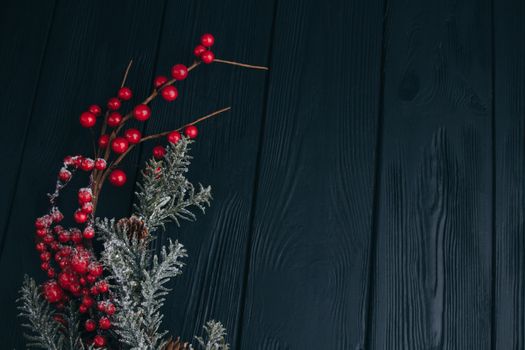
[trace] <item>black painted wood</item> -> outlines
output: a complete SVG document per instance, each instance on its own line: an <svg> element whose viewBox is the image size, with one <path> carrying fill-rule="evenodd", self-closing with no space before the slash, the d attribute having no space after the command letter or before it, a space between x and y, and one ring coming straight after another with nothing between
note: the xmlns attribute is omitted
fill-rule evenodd
<svg viewBox="0 0 525 350"><path fill-rule="evenodd" d="M377 120L379 113L381 43L383 1L352 2L344 1L319 2L303 1L277 2L268 99L260 159L245 305L242 328L241 349L359 349L363 343L368 271L368 252L370 243Z"/></svg>
<svg viewBox="0 0 525 350"><path fill-rule="evenodd" d="M525 28L523 21L525 17L525 5L522 1L504 0L495 2L494 14L495 64L494 76L495 80L495 111L496 179L496 191L495 202L496 206L495 263L495 303L494 307L495 325L494 341L495 349L521 349L525 347L525 300L524 289L525 275L524 196L525 176L524 159L525 155L524 118L524 110L525 95L523 89L525 78L525 44L524 40Z"/></svg>
<svg viewBox="0 0 525 350"><path fill-rule="evenodd" d="M130 79L133 85L149 89L164 6L164 1L148 1L139 0L122 2L58 2L43 62L40 80L30 121L18 182L14 189L15 193L5 239L5 245L0 258L0 272L4 277L0 301L3 305L0 320L3 348L22 348L24 342L16 315L14 301L24 273L43 278L33 246L34 218L47 212L46 193L52 190L63 157L68 153L82 153L91 151L89 132L80 128L78 122L78 115L92 103L105 104L106 99L118 90L127 61L133 56L141 75L131 74ZM101 214L109 212L117 217L127 214L132 187L118 191L107 187L105 204L101 209ZM65 213L69 219L75 207L74 193L66 191L70 199L63 202L70 211ZM87 183L86 175L73 182L72 187ZM17 104L25 109L25 102L22 98ZM143 93L141 88L136 93Z"/></svg>
<svg viewBox="0 0 525 350"><path fill-rule="evenodd" d="M492 227L491 52L491 3L487 1L444 2L440 1L405 1L391 0L388 5L385 47L384 113L382 158L380 175L377 242L373 289L370 349L491 349L491 288L492 284L491 255Z"/></svg>

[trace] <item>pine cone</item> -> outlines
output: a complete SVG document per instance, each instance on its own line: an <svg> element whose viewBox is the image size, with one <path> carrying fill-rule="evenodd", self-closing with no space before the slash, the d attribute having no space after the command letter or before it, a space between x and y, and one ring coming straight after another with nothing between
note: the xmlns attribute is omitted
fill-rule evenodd
<svg viewBox="0 0 525 350"><path fill-rule="evenodd" d="M178 338L175 340L171 339L166 345L164 349L165 350L188 350L192 349L190 344L187 342L183 343L180 341L180 337L176 337Z"/></svg>
<svg viewBox="0 0 525 350"><path fill-rule="evenodd" d="M146 239L149 235L149 231L146 226L143 220L135 216L131 216L130 218L123 218L118 221L117 225L119 229L125 231L130 239L134 237L140 240Z"/></svg>

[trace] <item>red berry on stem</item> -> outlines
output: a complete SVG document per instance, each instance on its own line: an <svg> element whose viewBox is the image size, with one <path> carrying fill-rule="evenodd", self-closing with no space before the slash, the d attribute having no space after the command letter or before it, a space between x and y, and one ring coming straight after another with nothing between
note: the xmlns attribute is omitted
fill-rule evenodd
<svg viewBox="0 0 525 350"><path fill-rule="evenodd" d="M94 276L95 277L101 276L103 272L103 267L99 263L93 262L93 263L89 265L88 270L89 274Z"/></svg>
<svg viewBox="0 0 525 350"><path fill-rule="evenodd" d="M42 270L46 271L48 270L50 266L49 262L42 262L40 266Z"/></svg>
<svg viewBox="0 0 525 350"><path fill-rule="evenodd" d="M93 204L91 202L87 202L82 204L81 209L84 213L89 214L91 214L92 213L94 208L93 209Z"/></svg>
<svg viewBox="0 0 525 350"><path fill-rule="evenodd" d="M95 169L100 170L104 170L106 168L107 164L107 162L102 158L98 158L95 162Z"/></svg>
<svg viewBox="0 0 525 350"><path fill-rule="evenodd" d="M167 86L161 90L161 94L164 99L169 102L174 101L178 96L178 92L177 88L171 85L170 85L168 86Z"/></svg>
<svg viewBox="0 0 525 350"><path fill-rule="evenodd" d="M105 312L109 315L113 315L116 311L116 307L112 303L108 303L105 308Z"/></svg>
<svg viewBox="0 0 525 350"><path fill-rule="evenodd" d="M72 228L74 229L71 229L71 234L70 236L72 241L77 244L82 242L82 234L80 230L76 228Z"/></svg>
<svg viewBox="0 0 525 350"><path fill-rule="evenodd" d="M93 127L96 123L96 119L95 115L90 112L83 112L80 117L79 120L80 120L80 124L85 128L89 128Z"/></svg>
<svg viewBox="0 0 525 350"><path fill-rule="evenodd" d="M59 172L59 173L58 177L61 182L68 182L71 178L72 175L71 172L64 168L62 168Z"/></svg>
<svg viewBox="0 0 525 350"><path fill-rule="evenodd" d="M100 281L97 287L99 292L100 293L107 293L109 289L109 286L107 282L106 281Z"/></svg>
<svg viewBox="0 0 525 350"><path fill-rule="evenodd" d="M58 241L62 243L65 243L69 241L70 239L70 233L67 231L62 231L58 236Z"/></svg>
<svg viewBox="0 0 525 350"><path fill-rule="evenodd" d="M107 121L107 125L111 127L115 127L119 125L120 124L122 120L122 116L121 114L117 112L112 112L108 117Z"/></svg>
<svg viewBox="0 0 525 350"><path fill-rule="evenodd" d="M79 312L81 313L85 313L89 310L88 309L85 305L80 305L79 308Z"/></svg>
<svg viewBox="0 0 525 350"><path fill-rule="evenodd" d="M85 223L88 219L88 215L79 209L77 210L76 210L74 214L74 218L75 222L80 223L78 224Z"/></svg>
<svg viewBox="0 0 525 350"><path fill-rule="evenodd" d="M107 106L109 110L118 110L121 106L121 101L117 98L113 97L108 100Z"/></svg>
<svg viewBox="0 0 525 350"><path fill-rule="evenodd" d="M99 137L98 144L100 148L106 148L109 142L109 135L105 134L104 134ZM108 117L108 121L109 123L109 119Z"/></svg>
<svg viewBox="0 0 525 350"><path fill-rule="evenodd" d="M45 251L40 254L40 259L44 262L46 262L50 260L51 258L51 253L49 252Z"/></svg>
<svg viewBox="0 0 525 350"><path fill-rule="evenodd" d="M95 330L96 328L96 322L94 320L90 319L87 319L85 323L85 329L86 331L91 332Z"/></svg>
<svg viewBox="0 0 525 350"><path fill-rule="evenodd" d="M96 281L97 277L93 275L89 274L91 275L87 275L86 279L88 283L92 284L93 283ZM98 290L96 290L96 288L92 291L96 291L95 295L97 292L98 294ZM89 292L91 293L91 289Z"/></svg>
<svg viewBox="0 0 525 350"><path fill-rule="evenodd" d="M62 221L64 217L62 213L56 208L54 208L51 214L52 220L56 223ZM56 226L59 227L61 226Z"/></svg>
<svg viewBox="0 0 525 350"><path fill-rule="evenodd" d="M100 116L102 112L102 110L100 106L96 105L91 105L88 109L90 113L91 113L96 117Z"/></svg>
<svg viewBox="0 0 525 350"><path fill-rule="evenodd" d="M88 226L84 229L83 233L83 237L86 239L93 239L95 235L95 231L93 227L92 226Z"/></svg>
<svg viewBox="0 0 525 350"><path fill-rule="evenodd" d="M84 203L89 202L92 200L92 194L90 189L88 188L80 188L78 192L78 199L80 203Z"/></svg>
<svg viewBox="0 0 525 350"><path fill-rule="evenodd" d="M85 171L91 171L94 167L94 162L92 159L88 158L83 158L85 159L82 159L80 166L81 169Z"/></svg>
<svg viewBox="0 0 525 350"><path fill-rule="evenodd" d="M55 275L55 270L53 268L49 268L47 271L47 275L49 278L53 278Z"/></svg>
<svg viewBox="0 0 525 350"><path fill-rule="evenodd" d="M99 301L97 304L97 310L101 312L105 312L106 304L104 301ZM98 289L97 292L98 294Z"/></svg>
<svg viewBox="0 0 525 350"><path fill-rule="evenodd" d="M139 121L144 121L150 118L151 114L151 110L150 109L147 105L143 104L139 104L134 108L133 113L134 117Z"/></svg>
<svg viewBox="0 0 525 350"><path fill-rule="evenodd" d="M198 134L198 130L196 126L192 125L189 125L185 130L185 135L189 138L196 138Z"/></svg>
<svg viewBox="0 0 525 350"><path fill-rule="evenodd" d="M134 128L129 128L131 129L126 130L124 134L124 135L128 142L132 144L136 144L140 142L141 136L141 134L139 130Z"/></svg>
<svg viewBox="0 0 525 350"><path fill-rule="evenodd" d="M109 329L111 326L111 321L106 317L104 316L100 318L99 323L99 328L105 330Z"/></svg>
<svg viewBox="0 0 525 350"><path fill-rule="evenodd" d="M109 177L109 180L112 185L119 187L124 185L126 181L126 175L123 170L118 169L116 169L112 171Z"/></svg>
<svg viewBox="0 0 525 350"><path fill-rule="evenodd" d="M57 283L56 281L52 280L48 282L46 282L43 286L43 293L44 297L47 301L51 303L55 303L59 301L63 298L64 294L63 291Z"/></svg>
<svg viewBox="0 0 525 350"><path fill-rule="evenodd" d="M54 239L53 235L49 234L47 234L43 237L43 241L47 244L51 244L54 240Z"/></svg>
<svg viewBox="0 0 525 350"><path fill-rule="evenodd" d="M132 98L133 94L131 89L127 87L123 87L119 89L118 94L118 98L125 101L129 100Z"/></svg>
<svg viewBox="0 0 525 350"><path fill-rule="evenodd" d="M96 347L104 347L106 344L106 338L104 336L100 335L96 335L93 339L93 343L95 346Z"/></svg>
<svg viewBox="0 0 525 350"><path fill-rule="evenodd" d="M85 252L81 251L73 255L71 259L71 266L75 272L80 273L78 274L83 274L87 272L89 264L89 254Z"/></svg>
<svg viewBox="0 0 525 350"><path fill-rule="evenodd" d="M43 228L39 229L36 230L36 235L39 237L44 237L47 233L48 232L47 229Z"/></svg>
<svg viewBox="0 0 525 350"><path fill-rule="evenodd" d="M157 76L154 80L154 87L157 88L158 88L163 85L168 81L167 77L163 76Z"/></svg>
<svg viewBox="0 0 525 350"><path fill-rule="evenodd" d="M200 58L200 57L203 53L207 51L206 47L205 47L202 45L197 45L194 49L194 54L195 56Z"/></svg>
<svg viewBox="0 0 525 350"><path fill-rule="evenodd" d="M112 143L112 149L115 153L120 154L126 152L129 146L128 140L126 138L120 137L118 137L114 139Z"/></svg>
<svg viewBox="0 0 525 350"><path fill-rule="evenodd" d="M208 33L207 33L201 36L201 44L206 47L210 47L214 44L214 40L215 40L213 35Z"/></svg>
<svg viewBox="0 0 525 350"><path fill-rule="evenodd" d="M175 64L171 69L171 74L173 78L180 81L186 79L188 75L188 70L186 66L182 64Z"/></svg>
<svg viewBox="0 0 525 350"><path fill-rule="evenodd" d="M40 242L35 245L37 246L35 246L37 251L41 252L45 251L46 247L45 249L45 244L42 242Z"/></svg>
<svg viewBox="0 0 525 350"><path fill-rule="evenodd" d="M164 147L159 145L153 148L153 155L156 159L160 159L164 157L166 153L166 151Z"/></svg>
<svg viewBox="0 0 525 350"><path fill-rule="evenodd" d="M88 290L86 295L85 293L82 299L82 304L89 308L94 305L94 300L93 298L89 296L89 292ZM84 294L84 289L83 292Z"/></svg>
<svg viewBox="0 0 525 350"><path fill-rule="evenodd" d="M180 132L176 131L172 131L174 132L169 133L167 137L168 141L169 142L174 144L178 143L181 139L181 135Z"/></svg>
<svg viewBox="0 0 525 350"><path fill-rule="evenodd" d="M201 55L201 60L206 64L208 64L212 63L215 58L214 53L210 51L209 50L205 52Z"/></svg>

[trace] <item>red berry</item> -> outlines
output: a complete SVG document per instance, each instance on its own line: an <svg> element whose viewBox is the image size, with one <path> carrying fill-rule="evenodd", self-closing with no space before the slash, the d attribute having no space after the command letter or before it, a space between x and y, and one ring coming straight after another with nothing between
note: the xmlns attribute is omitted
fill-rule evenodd
<svg viewBox="0 0 525 350"><path fill-rule="evenodd" d="M70 239L70 233L67 231L62 231L58 236L58 241L62 243L65 243L69 241Z"/></svg>
<svg viewBox="0 0 525 350"><path fill-rule="evenodd" d="M91 319L87 319L85 323L85 330L89 332L91 332L95 330L96 328L96 322Z"/></svg>
<svg viewBox="0 0 525 350"><path fill-rule="evenodd" d="M88 188L80 188L78 192L78 199L80 203L84 203L92 201L92 194L90 189Z"/></svg>
<svg viewBox="0 0 525 350"><path fill-rule="evenodd" d="M81 313L85 313L89 310L88 309L85 305L80 305L79 308L79 312Z"/></svg>
<svg viewBox="0 0 525 350"><path fill-rule="evenodd" d="M126 175L123 170L118 169L116 169L112 171L109 177L109 180L112 185L119 187L124 185L126 181Z"/></svg>
<svg viewBox="0 0 525 350"><path fill-rule="evenodd" d="M163 76L157 76L154 80L154 87L157 88L158 88L163 85L168 81L167 77Z"/></svg>
<svg viewBox="0 0 525 350"><path fill-rule="evenodd" d="M96 347L104 347L106 344L106 338L104 336L100 335L96 335L93 339L93 343L95 346Z"/></svg>
<svg viewBox="0 0 525 350"><path fill-rule="evenodd" d="M197 45L194 49L194 54L195 56L200 58L200 57L203 53L207 51L206 47L205 47L202 45Z"/></svg>
<svg viewBox="0 0 525 350"><path fill-rule="evenodd" d="M47 275L49 278L53 278L55 275L55 270L53 268L49 268L47 271Z"/></svg>
<svg viewBox="0 0 525 350"><path fill-rule="evenodd" d="M174 131L170 133L169 133L167 137L168 141L169 142L174 144L178 143L181 139L181 135L178 131Z"/></svg>
<svg viewBox="0 0 525 350"><path fill-rule="evenodd" d="M54 208L51 214L52 219L55 223L59 222L63 220L64 216L57 208ZM58 226L56 227L61 227L59 226Z"/></svg>
<svg viewBox="0 0 525 350"><path fill-rule="evenodd" d="M79 120L80 120L80 124L85 128L89 128L93 127L96 123L96 119L95 115L90 112L83 112L80 117Z"/></svg>
<svg viewBox="0 0 525 350"><path fill-rule="evenodd" d="M120 124L122 120L122 116L121 114L117 112L112 112L108 117L107 121L107 125L111 127L115 127L119 125Z"/></svg>
<svg viewBox="0 0 525 350"><path fill-rule="evenodd" d="M134 117L139 121L144 121L150 118L151 114L151 110L150 109L147 105L143 104L139 104L134 108L133 113Z"/></svg>
<svg viewBox="0 0 525 350"><path fill-rule="evenodd" d="M126 130L124 134L125 137L130 144L136 144L140 142L141 136L141 132L137 129L133 128L129 128L131 129Z"/></svg>
<svg viewBox="0 0 525 350"><path fill-rule="evenodd" d="M50 246L51 250L56 251L60 248L60 244L59 246L58 242L54 241L49 243L49 248Z"/></svg>
<svg viewBox="0 0 525 350"><path fill-rule="evenodd" d="M84 229L83 233L83 237L86 239L93 239L95 235L95 231L93 227L92 226L88 226Z"/></svg>
<svg viewBox="0 0 525 350"><path fill-rule="evenodd" d="M97 304L97 310L101 312L105 312L106 304L104 301L99 301Z"/></svg>
<svg viewBox="0 0 525 350"><path fill-rule="evenodd" d="M99 323L99 328L105 330L109 329L111 326L111 324L110 319L104 316L100 318Z"/></svg>
<svg viewBox="0 0 525 350"><path fill-rule="evenodd" d="M205 64L209 64L212 63L215 58L214 53L208 50L201 55L201 59Z"/></svg>
<svg viewBox="0 0 525 350"><path fill-rule="evenodd" d="M35 247L38 252L42 252L45 251L46 248L44 243L40 242L38 243L37 243Z"/></svg>
<svg viewBox="0 0 525 350"><path fill-rule="evenodd" d="M119 89L118 94L118 98L120 98L122 100L126 101L131 99L133 95L131 89L127 87L123 87Z"/></svg>
<svg viewBox="0 0 525 350"><path fill-rule="evenodd" d="M91 171L94 167L94 162L92 159L88 158L84 158L81 160L80 167L81 169L85 171Z"/></svg>
<svg viewBox="0 0 525 350"><path fill-rule="evenodd" d="M51 244L54 240L54 239L53 235L49 234L47 234L43 237L43 241L47 244Z"/></svg>
<svg viewBox="0 0 525 350"><path fill-rule="evenodd" d="M49 262L42 262L40 266L42 270L46 271L48 270L50 266Z"/></svg>
<svg viewBox="0 0 525 350"><path fill-rule="evenodd" d="M87 272L89 263L89 254L81 251L82 252L78 252L72 256L71 261L71 266L75 272L80 273L78 274L83 274Z"/></svg>
<svg viewBox="0 0 525 350"><path fill-rule="evenodd" d="M59 301L63 298L64 294L63 291L57 283L56 281L52 280L48 282L46 282L43 286L43 293L44 297L47 301L51 303L55 303Z"/></svg>
<svg viewBox="0 0 525 350"><path fill-rule="evenodd" d="M89 214L91 214L92 213L94 208L93 209L93 204L91 202L87 202L82 204L81 209L84 213Z"/></svg>
<svg viewBox="0 0 525 350"><path fill-rule="evenodd" d="M106 148L109 142L109 135L105 134L104 134L102 135L101 135L98 141L98 144L100 148ZM109 122L109 117L108 120Z"/></svg>
<svg viewBox="0 0 525 350"><path fill-rule="evenodd" d="M95 169L100 170L104 170L106 168L107 164L107 162L102 158L98 158L95 162Z"/></svg>
<svg viewBox="0 0 525 350"><path fill-rule="evenodd" d="M51 258L51 253L49 252L45 251L40 254L40 259L44 262L46 262L50 260Z"/></svg>
<svg viewBox="0 0 525 350"><path fill-rule="evenodd" d="M106 281L100 281L97 287L99 292L100 293L107 293L109 289L109 286L107 282Z"/></svg>
<svg viewBox="0 0 525 350"><path fill-rule="evenodd" d="M116 311L116 307L112 303L108 303L105 308L105 312L109 315L113 315Z"/></svg>
<svg viewBox="0 0 525 350"><path fill-rule="evenodd" d="M88 268L88 270L89 274L95 277L101 276L103 272L103 267L99 263L93 262L95 263L90 264Z"/></svg>
<svg viewBox="0 0 525 350"><path fill-rule="evenodd" d="M82 234L80 230L76 228L72 228L74 229L71 229L71 240L75 243L77 244L82 242Z"/></svg>
<svg viewBox="0 0 525 350"><path fill-rule="evenodd" d="M177 80L185 80L188 75L188 70L186 66L182 64L177 64L172 67L171 72L172 77Z"/></svg>
<svg viewBox="0 0 525 350"><path fill-rule="evenodd" d="M192 125L189 125L185 130L185 135L189 138L196 138L198 134L198 130L196 126Z"/></svg>
<svg viewBox="0 0 525 350"><path fill-rule="evenodd" d="M121 101L117 98L113 97L108 100L107 106L109 110L118 110L121 106Z"/></svg>
<svg viewBox="0 0 525 350"><path fill-rule="evenodd" d="M167 86L161 90L161 94L164 99L169 102L174 101L178 96L178 92L177 88L171 85L170 85L168 86Z"/></svg>
<svg viewBox="0 0 525 350"><path fill-rule="evenodd" d="M91 113L96 117L100 116L102 112L101 107L97 105L91 105L88 109L90 113Z"/></svg>
<svg viewBox="0 0 525 350"><path fill-rule="evenodd" d="M88 215L79 209L75 211L74 216L74 220L79 224L85 223L88 219Z"/></svg>
<svg viewBox="0 0 525 350"><path fill-rule="evenodd" d="M92 284L93 283L95 282L97 277L93 275L89 274L91 275L87 275L86 279L88 283ZM98 293L98 289L97 291L95 287L96 293Z"/></svg>
<svg viewBox="0 0 525 350"><path fill-rule="evenodd" d="M83 298L82 299L82 304L89 308L94 305L94 299L88 295L89 293L89 291L87 291L87 294L84 294ZM84 290L83 289L83 293L85 293Z"/></svg>
<svg viewBox="0 0 525 350"><path fill-rule="evenodd" d="M160 159L164 157L166 153L166 151L164 147L159 145L153 148L153 155L156 159Z"/></svg>
<svg viewBox="0 0 525 350"><path fill-rule="evenodd" d="M71 172L64 168L62 168L59 172L59 173L58 177L61 182L68 182L71 178L72 175Z"/></svg>
<svg viewBox="0 0 525 350"><path fill-rule="evenodd" d="M126 152L129 146L128 140L126 138L120 137L118 137L114 139L112 143L112 149L115 153L120 154Z"/></svg>
<svg viewBox="0 0 525 350"><path fill-rule="evenodd" d="M207 33L201 36L201 44L206 47L210 47L214 44L214 40L215 40L213 35L208 33Z"/></svg>
<svg viewBox="0 0 525 350"><path fill-rule="evenodd" d="M38 237L42 237L46 236L46 235L48 232L48 230L44 228L41 228L36 230L36 234Z"/></svg>

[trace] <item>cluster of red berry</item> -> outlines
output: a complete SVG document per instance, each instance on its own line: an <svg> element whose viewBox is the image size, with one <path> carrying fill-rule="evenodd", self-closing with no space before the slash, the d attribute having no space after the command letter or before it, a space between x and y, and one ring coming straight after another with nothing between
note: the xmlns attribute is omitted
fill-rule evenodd
<svg viewBox="0 0 525 350"><path fill-rule="evenodd" d="M134 96L130 87L121 86L116 97L110 98L107 103L107 110L98 143L99 149L94 159L78 155L66 157L59 172L55 193L51 198L52 207L48 214L38 218L35 223L37 240L36 249L40 253L41 267L50 279L42 285L43 297L60 311L70 299L75 298L79 301L78 311L86 316L83 328L88 332L97 332L91 340L96 347L104 347L107 342L103 332L111 328L111 317L116 311L115 306L112 302L108 283L103 274L103 267L94 255L90 241L95 237L95 230L93 226L94 200L98 195L96 183L104 180L103 173L110 171L108 179L114 186L123 186L126 181L126 174L121 169L112 169L108 164L111 149L117 156L124 156L131 146L139 143L144 139L137 128L129 128L118 135L127 120L133 118L142 122L150 119L151 111L148 103L152 100L151 96L146 101L135 106L132 111L124 116L119 111L123 102L128 101ZM173 83L187 78L189 71L201 62L212 63L215 55L208 49L214 44L214 37L210 34L206 34L201 37L201 43L194 50L198 60L189 68L182 64L175 64L170 71L172 79L162 76L155 77L153 97L159 94L165 101L174 101L178 96L178 91ZM91 182L90 187L80 188L77 193L79 206L73 216L76 223L84 226L83 231L76 227L66 229L59 224L65 217L53 203L61 189L69 183L75 171L80 170L90 173ZM86 128L93 128L102 114L102 108L97 105L92 105L80 115L80 124ZM178 130L164 133L169 143L177 143L183 138ZM159 160L165 156L166 151L163 146L159 145L153 148L153 156ZM194 125L188 125L184 130L186 137L196 138L198 131ZM106 133L106 127L114 128L111 133ZM57 314L56 319L61 322L65 321Z"/></svg>

